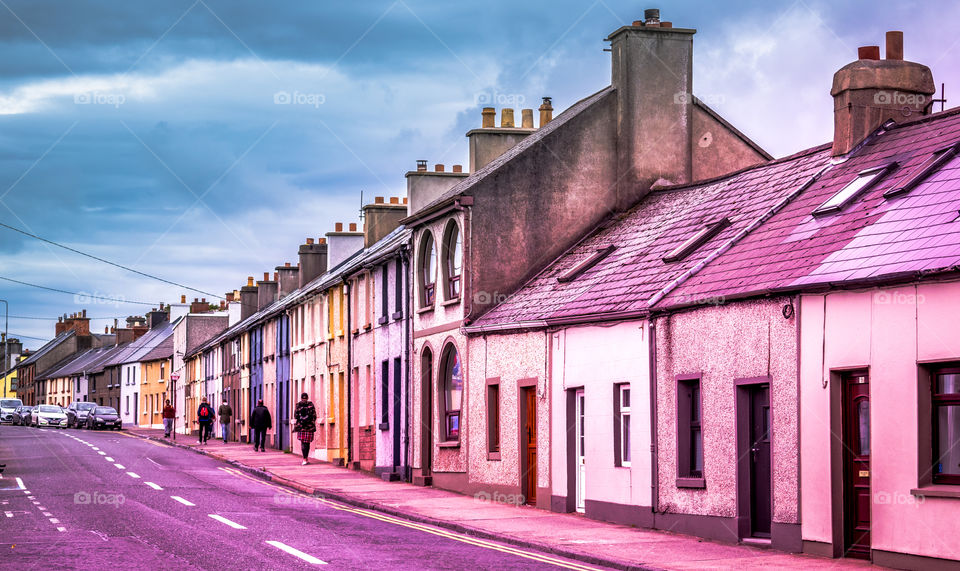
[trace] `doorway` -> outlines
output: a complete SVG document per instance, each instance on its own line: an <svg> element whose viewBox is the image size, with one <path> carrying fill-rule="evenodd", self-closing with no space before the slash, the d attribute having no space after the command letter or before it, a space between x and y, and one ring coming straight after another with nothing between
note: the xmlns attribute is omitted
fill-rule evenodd
<svg viewBox="0 0 960 571"><path fill-rule="evenodd" d="M844 552L846 556L869 559L871 542L870 532L871 524L870 457L871 437L869 391L869 379L866 371L857 371L843 374L842 379L843 400L842 405L843 461L843 504Z"/></svg>
<svg viewBox="0 0 960 571"><path fill-rule="evenodd" d="M428 347L424 347L421 359L421 465L421 476L428 479L432 472L432 453L433 445L432 430L434 421L433 410L433 361L432 352Z"/></svg>
<svg viewBox="0 0 960 571"><path fill-rule="evenodd" d="M575 471L575 502L576 512L585 513L585 398L583 389L579 389L575 391L575 440L574 445L575 451L574 455Z"/></svg>
<svg viewBox="0 0 960 571"><path fill-rule="evenodd" d="M522 461L521 492L525 499L525 504L536 505L537 497L537 424L536 401L536 385L521 388L521 455Z"/></svg>

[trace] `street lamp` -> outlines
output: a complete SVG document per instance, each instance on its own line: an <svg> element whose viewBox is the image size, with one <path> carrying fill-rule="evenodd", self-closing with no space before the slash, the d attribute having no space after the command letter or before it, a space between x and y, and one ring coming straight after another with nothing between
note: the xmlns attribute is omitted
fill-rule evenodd
<svg viewBox="0 0 960 571"><path fill-rule="evenodd" d="M2 372L6 375L8 367L8 348L9 344L8 333L8 324L9 310L8 301L0 299L3 303L5 307L5 326L3 340L4 347L3 350L3 361ZM7 379L3 378L3 396L7 398Z"/></svg>

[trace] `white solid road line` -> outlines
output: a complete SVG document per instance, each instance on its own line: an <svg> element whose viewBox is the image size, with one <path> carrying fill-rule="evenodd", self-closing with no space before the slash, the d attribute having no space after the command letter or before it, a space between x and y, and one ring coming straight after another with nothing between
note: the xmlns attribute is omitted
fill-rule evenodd
<svg viewBox="0 0 960 571"><path fill-rule="evenodd" d="M235 529L248 529L244 526L236 523L228 519L223 517L216 514L208 514L211 518L216 520L229 526Z"/></svg>
<svg viewBox="0 0 960 571"><path fill-rule="evenodd" d="M162 487L152 482L144 482L144 484L145 484L153 489L158 491L163 489Z"/></svg>
<svg viewBox="0 0 960 571"><path fill-rule="evenodd" d="M117 463L115 463L114 466L119 469L122 470L126 469L124 468L126 467L121 464Z"/></svg>
<svg viewBox="0 0 960 571"><path fill-rule="evenodd" d="M266 543L290 554L300 558L309 563L317 565L326 565L326 562L287 545L278 541L268 540Z"/></svg>
<svg viewBox="0 0 960 571"><path fill-rule="evenodd" d="M24 484L21 478L20 477L16 477L16 479L18 486L21 490L25 490L26 489Z"/></svg>
<svg viewBox="0 0 960 571"><path fill-rule="evenodd" d="M137 474L133 472L129 472L128 470L127 475L128 475L133 478L138 479L141 477Z"/></svg>
<svg viewBox="0 0 960 571"><path fill-rule="evenodd" d="M187 506L195 506L195 504L181 497L177 496L169 496L173 499Z"/></svg>

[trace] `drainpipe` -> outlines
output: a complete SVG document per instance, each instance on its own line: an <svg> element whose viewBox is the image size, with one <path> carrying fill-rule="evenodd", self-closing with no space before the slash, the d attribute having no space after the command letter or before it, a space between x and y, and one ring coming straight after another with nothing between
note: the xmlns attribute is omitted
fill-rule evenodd
<svg viewBox="0 0 960 571"><path fill-rule="evenodd" d="M651 437L651 486L652 490L651 507L653 514L657 513L659 504L658 463L657 428L658 424L657 415L657 381L656 374L657 370L656 363L657 356L656 349L656 327L654 317L648 321L649 345L649 383L651 415L650 413ZM655 514L653 527L656 527Z"/></svg>
<svg viewBox="0 0 960 571"><path fill-rule="evenodd" d="M404 311L404 352L404 414L405 426L403 431L404 463L403 469L404 475L404 481L411 482L412 478L409 444L411 422L410 422L412 371L410 357L412 341L411 336L411 329L412 317L408 309L412 307L412 295L411 280L407 279L409 264L409 248L405 245L400 248L400 257L402 274L397 278L403 280L403 297L406 301L406 308L401 307L399 311ZM401 430L399 419L395 419L397 430Z"/></svg>
<svg viewBox="0 0 960 571"><path fill-rule="evenodd" d="M352 341L353 343L351 324L352 326L352 311L351 288L344 275L341 280L346 300L347 311L346 328L345 334L347 339L347 385L346 389L347 439L347 446L345 462L345 467L349 468L352 458L353 435L352 416L352 385L353 381L352 374Z"/></svg>

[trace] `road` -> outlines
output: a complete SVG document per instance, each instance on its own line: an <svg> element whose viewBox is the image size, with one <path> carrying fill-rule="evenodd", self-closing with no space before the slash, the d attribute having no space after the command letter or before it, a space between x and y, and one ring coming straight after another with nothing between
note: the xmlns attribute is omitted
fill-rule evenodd
<svg viewBox="0 0 960 571"><path fill-rule="evenodd" d="M0 569L16 561L18 570L49 568L220 569L290 569L326 567L341 569L587 569L593 567L558 557L483 540L297 493L257 479L211 457L117 432L45 429L0 425L0 463L8 464L0 483Z"/></svg>

